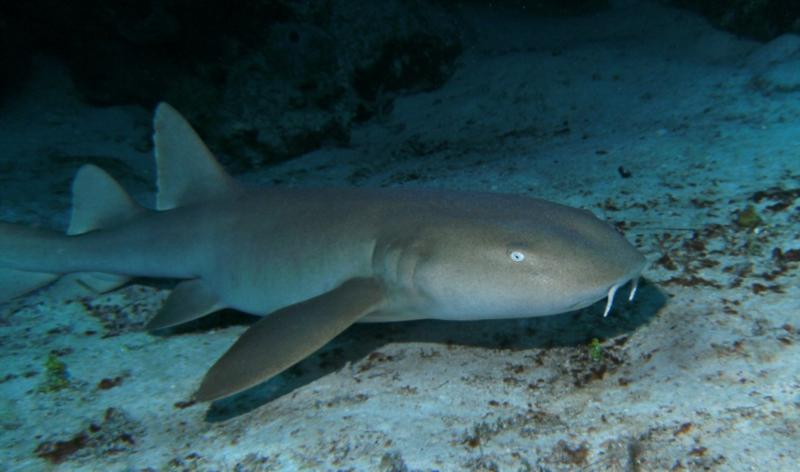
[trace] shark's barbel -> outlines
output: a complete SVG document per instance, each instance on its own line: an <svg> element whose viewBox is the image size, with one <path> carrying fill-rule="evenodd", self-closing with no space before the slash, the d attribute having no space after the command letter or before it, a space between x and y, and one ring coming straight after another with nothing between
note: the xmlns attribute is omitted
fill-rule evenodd
<svg viewBox="0 0 800 472"><path fill-rule="evenodd" d="M353 323L431 318L458 320L542 316L579 309L607 297L606 315L618 288L632 280L631 300L646 259L609 225L595 218L590 212L524 196L417 189L285 189L248 187L229 178L185 119L167 104L160 104L155 114L155 151L158 170L157 210L142 209L106 172L88 164L78 172L73 187L73 213L67 235L0 222L0 301L16 297L69 273L98 290L107 290L135 276L182 278L148 328L159 329L190 321L226 307L265 316L246 331L207 373L195 397L202 401L225 397L265 381L318 349Z"/></svg>

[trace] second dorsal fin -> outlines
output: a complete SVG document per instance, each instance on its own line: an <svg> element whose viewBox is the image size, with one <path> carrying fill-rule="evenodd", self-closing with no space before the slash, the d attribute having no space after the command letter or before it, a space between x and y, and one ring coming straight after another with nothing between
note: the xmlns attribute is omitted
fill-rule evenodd
<svg viewBox="0 0 800 472"><path fill-rule="evenodd" d="M154 138L158 185L157 210L167 210L193 203L221 197L235 189L235 183L219 164L204 143L184 117L167 103L162 102L157 107L154 119Z"/></svg>
<svg viewBox="0 0 800 472"><path fill-rule="evenodd" d="M86 164L79 169L73 182L73 204L71 220L67 231L67 235L76 235L98 229L111 227L128 220L143 212L143 208L136 204L115 180L103 170L93 165Z"/></svg>
<svg viewBox="0 0 800 472"><path fill-rule="evenodd" d="M73 203L72 214L67 234L73 236L97 230L114 228L135 218L147 210L134 202L118 182L103 170L93 165L84 165L79 169L73 182ZM107 291L122 285L128 281L128 277L122 275L93 272L70 273L65 278L99 293ZM38 279L27 276L21 280L31 280L31 284Z"/></svg>

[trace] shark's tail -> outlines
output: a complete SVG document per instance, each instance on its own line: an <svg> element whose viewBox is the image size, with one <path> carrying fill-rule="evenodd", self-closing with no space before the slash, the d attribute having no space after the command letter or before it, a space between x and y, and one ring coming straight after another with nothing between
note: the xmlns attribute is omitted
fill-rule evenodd
<svg viewBox="0 0 800 472"><path fill-rule="evenodd" d="M66 273L60 261L66 258L64 244L69 238L51 231L28 228L19 225L0 223L0 303L7 301L52 283ZM85 165L78 172L73 182L73 208L67 235L72 236L103 228L116 226L145 210L134 202L112 177L94 165ZM98 292L106 291L123 284L129 279L125 276L91 272L82 272L66 275L73 281Z"/></svg>

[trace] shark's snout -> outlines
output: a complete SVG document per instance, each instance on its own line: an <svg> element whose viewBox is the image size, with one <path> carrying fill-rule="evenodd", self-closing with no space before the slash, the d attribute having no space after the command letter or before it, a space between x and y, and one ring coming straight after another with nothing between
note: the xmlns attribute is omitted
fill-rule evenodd
<svg viewBox="0 0 800 472"><path fill-rule="evenodd" d="M647 263L643 255L612 226L598 219L588 212L576 210L563 210L571 218L563 218L564 223L551 233L552 242L548 251L551 255L548 261L554 275L555 285L559 287L559 296L566 311L584 308L606 298L606 304L603 314L604 318L610 313L619 290L629 284L628 300L632 301L637 291L639 278Z"/></svg>

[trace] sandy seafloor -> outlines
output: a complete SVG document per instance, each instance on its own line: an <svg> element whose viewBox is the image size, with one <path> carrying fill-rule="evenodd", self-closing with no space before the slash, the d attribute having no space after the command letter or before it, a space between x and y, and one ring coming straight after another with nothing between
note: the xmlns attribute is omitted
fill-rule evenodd
<svg viewBox="0 0 800 472"><path fill-rule="evenodd" d="M580 312L536 319L463 323L423 322L354 326L322 350L275 379L243 395L212 404L186 404L205 371L245 329L245 324L205 324L164 336L139 330L169 292L170 283L139 282L107 294L67 297L64 283L0 307L0 462L2 470L227 470L248 471L283 470L554 470L799 470L800 454L800 261L800 174L800 37L788 35L763 45L716 30L692 13L662 8L645 2L582 18L527 19L490 10L464 18L473 33L457 73L441 90L398 98L393 112L355 130L349 148L322 150L242 178L278 185L427 186L522 193L581 207L619 225L652 262L633 304L619 297L612 315L602 319L602 302ZM63 228L69 216L69 181L80 163L93 161L111 170L141 201L152 203L153 179L150 152L150 111L134 107L92 108L81 103L57 61L40 58L37 77L0 108L0 219ZM58 390L46 382L49 352L66 364L68 387ZM760 223L739 217L751 205Z"/></svg>

